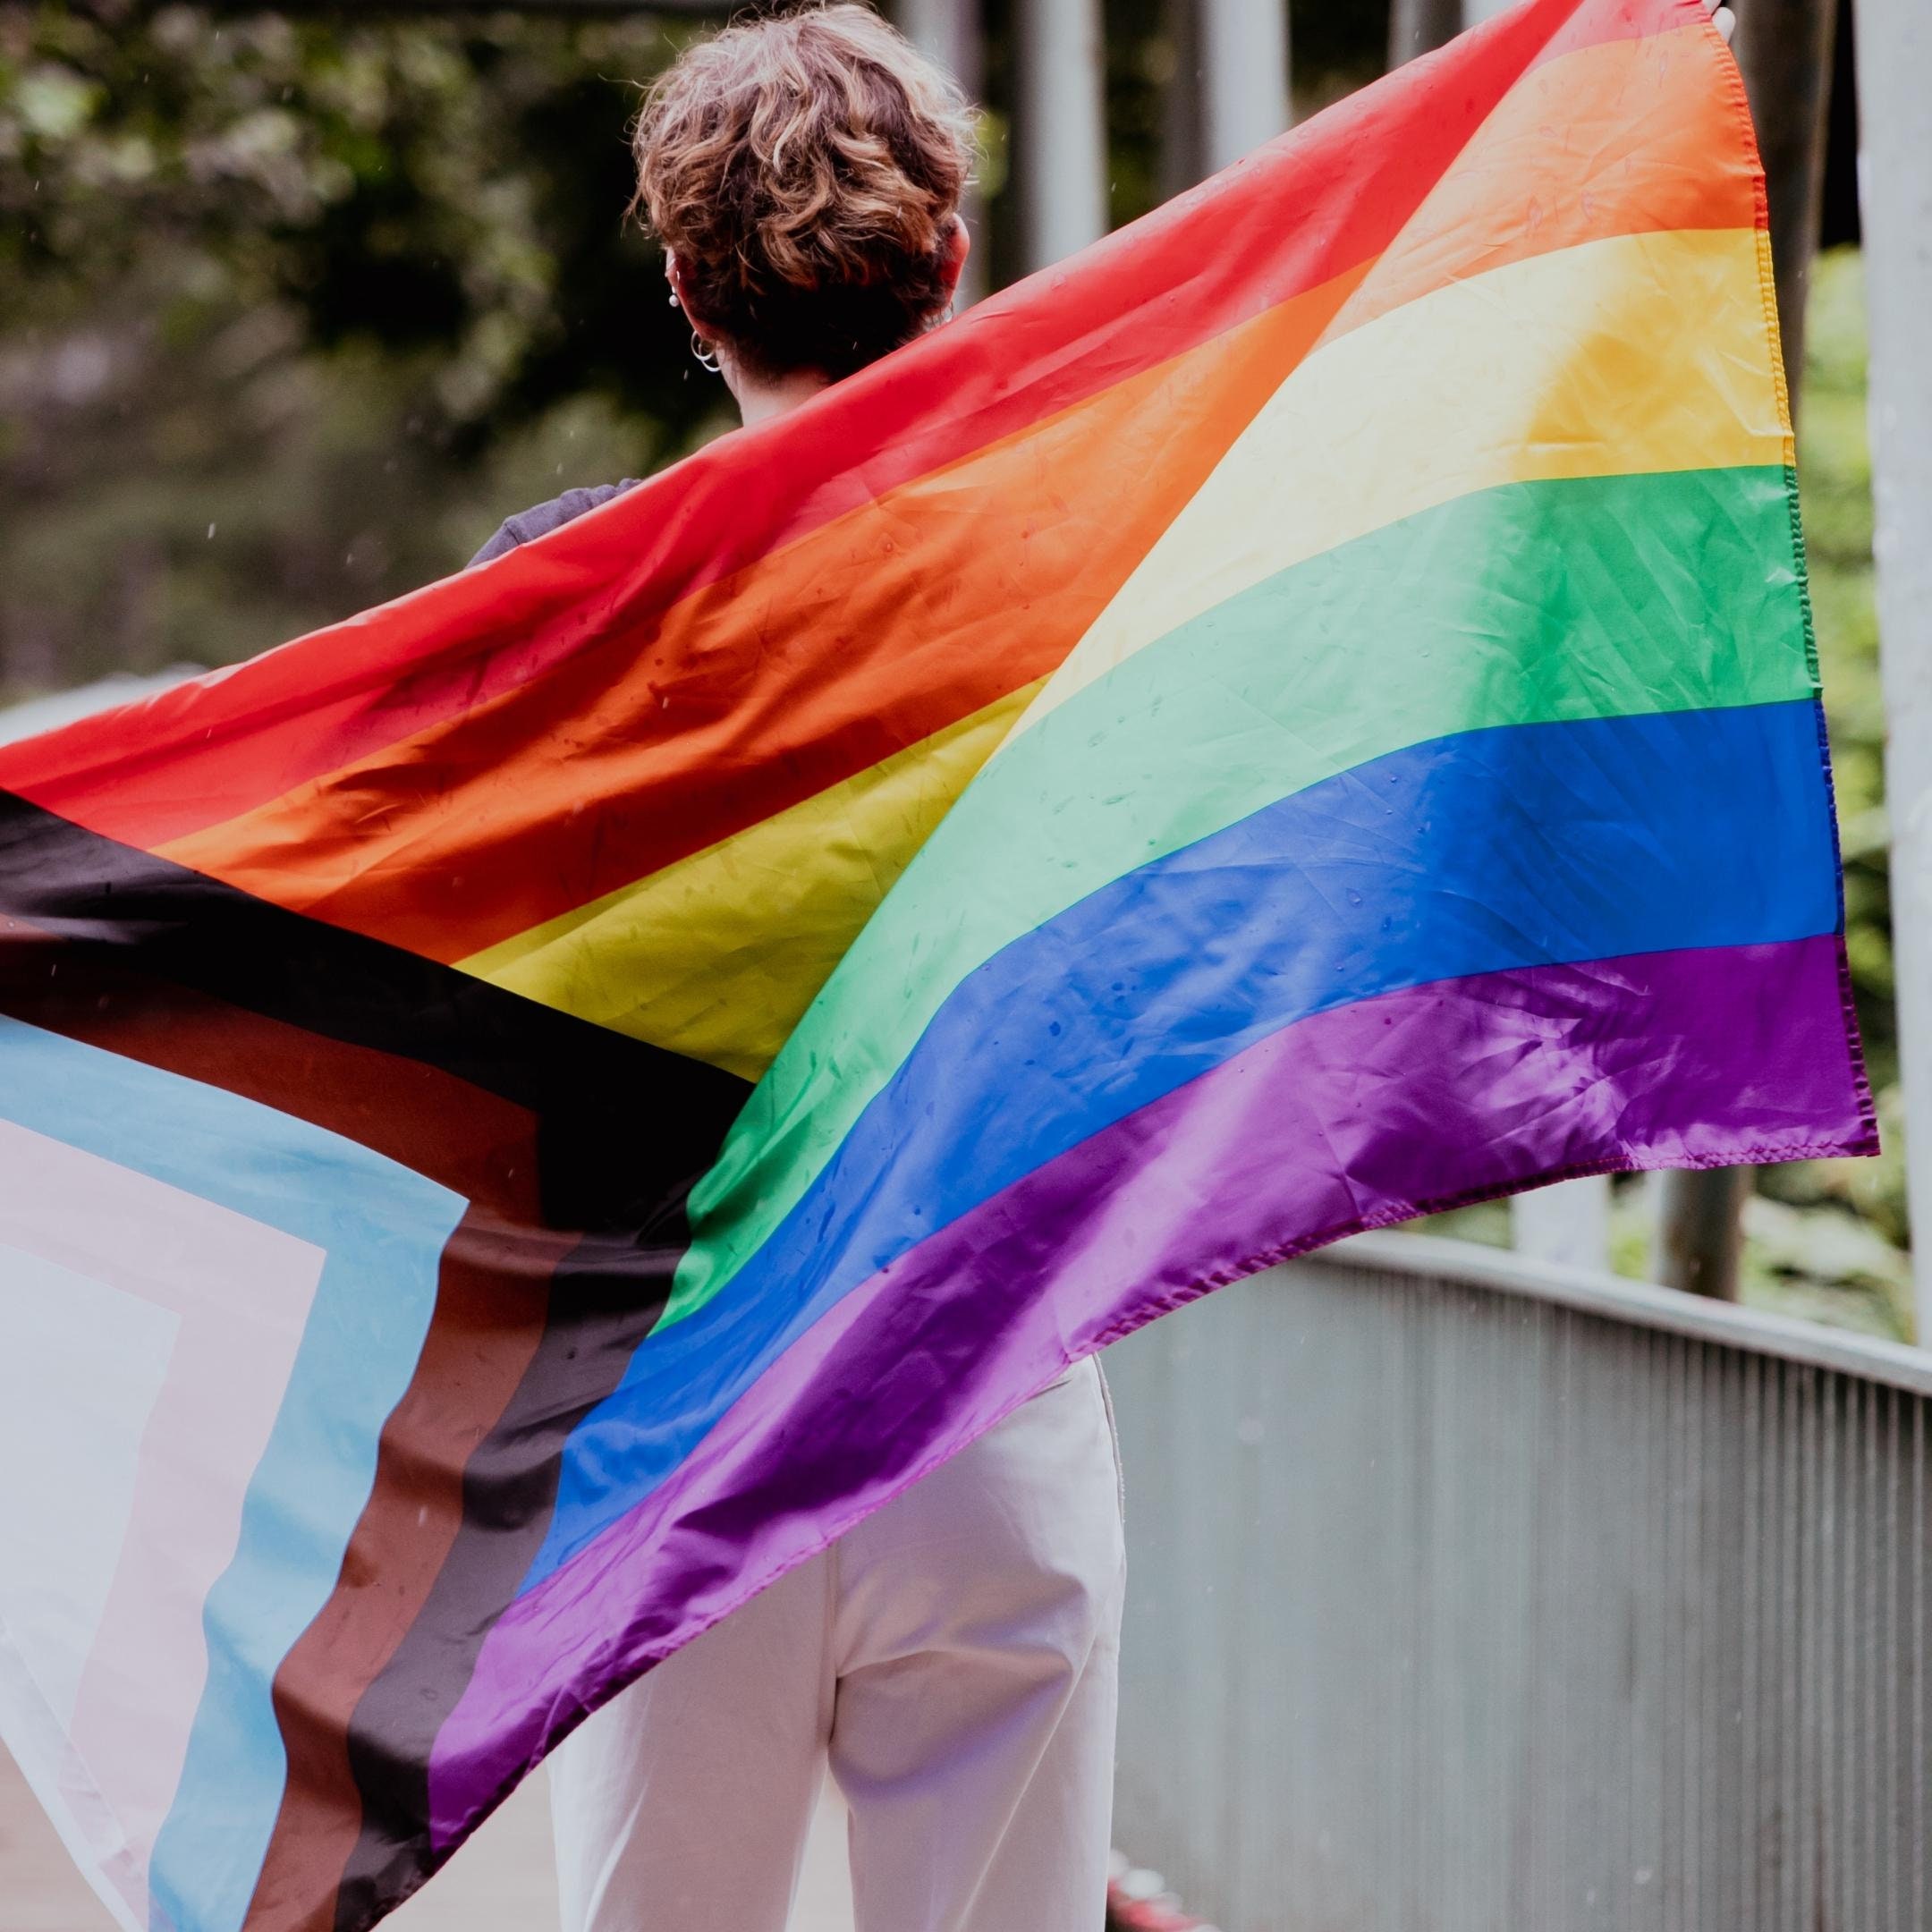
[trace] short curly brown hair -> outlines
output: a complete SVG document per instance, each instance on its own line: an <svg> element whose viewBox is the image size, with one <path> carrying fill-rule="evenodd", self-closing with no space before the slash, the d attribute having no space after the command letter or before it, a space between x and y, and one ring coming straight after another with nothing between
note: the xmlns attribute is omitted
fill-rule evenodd
<svg viewBox="0 0 1932 1932"><path fill-rule="evenodd" d="M832 4L733 26L689 49L649 89L636 126L637 199L649 226L676 256L692 318L705 335L723 339L743 362L769 376L811 369L837 379L911 339L939 316L946 300L952 221L970 177L975 150L972 113L960 89L888 24L860 4Z"/></svg>

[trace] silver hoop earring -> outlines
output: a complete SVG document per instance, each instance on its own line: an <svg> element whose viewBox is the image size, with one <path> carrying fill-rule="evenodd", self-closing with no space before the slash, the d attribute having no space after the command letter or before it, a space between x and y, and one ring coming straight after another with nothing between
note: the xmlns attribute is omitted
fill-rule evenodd
<svg viewBox="0 0 1932 1932"><path fill-rule="evenodd" d="M695 359L702 368L712 373L721 373L721 366L714 355L710 346L695 329L691 337L691 350Z"/></svg>

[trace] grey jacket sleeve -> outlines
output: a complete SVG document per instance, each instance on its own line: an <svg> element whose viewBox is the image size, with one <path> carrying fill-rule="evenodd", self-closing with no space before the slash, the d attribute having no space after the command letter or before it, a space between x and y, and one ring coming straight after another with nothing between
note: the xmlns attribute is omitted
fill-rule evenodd
<svg viewBox="0 0 1932 1932"><path fill-rule="evenodd" d="M471 559L469 568L484 564L543 535L633 487L639 479L628 479L617 483L575 488L506 519Z"/></svg>

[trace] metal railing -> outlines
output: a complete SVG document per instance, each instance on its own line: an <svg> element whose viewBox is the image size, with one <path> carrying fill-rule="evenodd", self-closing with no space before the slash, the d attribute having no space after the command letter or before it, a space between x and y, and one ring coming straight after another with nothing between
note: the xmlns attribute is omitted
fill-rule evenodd
<svg viewBox="0 0 1932 1932"><path fill-rule="evenodd" d="M1928 1447L1932 1355L1429 1238L1378 1235L1267 1273L1157 1324L1108 1352L1125 1458L1131 1567L1116 1838L1229 1932L1906 1932L1932 1925Z"/></svg>

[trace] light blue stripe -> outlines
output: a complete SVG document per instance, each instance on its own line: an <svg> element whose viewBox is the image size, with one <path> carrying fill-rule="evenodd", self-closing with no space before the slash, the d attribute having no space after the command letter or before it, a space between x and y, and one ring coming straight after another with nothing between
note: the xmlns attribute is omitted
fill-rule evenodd
<svg viewBox="0 0 1932 1932"><path fill-rule="evenodd" d="M0 1016L0 1116L312 1243L327 1255L281 1410L246 1495L238 1554L209 1595L203 1617L210 1665L179 1789L156 1848L149 1877L157 1932L235 1932L245 1915L283 1795L287 1761L270 1699L274 1672L333 1590L349 1538L372 1487L380 1428L408 1385L431 1317L441 1251L467 1203L457 1194L354 1142L248 1099Z"/></svg>

